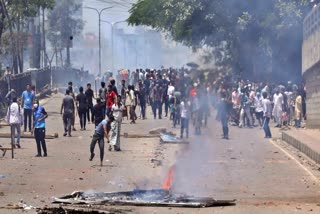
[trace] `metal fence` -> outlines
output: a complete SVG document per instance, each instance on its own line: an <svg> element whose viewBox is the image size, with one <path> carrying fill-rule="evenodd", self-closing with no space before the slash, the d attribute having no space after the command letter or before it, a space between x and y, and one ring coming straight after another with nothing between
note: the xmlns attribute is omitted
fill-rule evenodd
<svg viewBox="0 0 320 214"><path fill-rule="evenodd" d="M52 79L52 87L67 87L69 81L71 81L75 87L85 86L88 83L94 83L95 77L87 71L76 69L71 68L55 67L50 68L46 68L29 71L19 74L11 76L6 76L0 79L0 101L3 102L5 101L4 98L7 93L9 89L14 89L19 97L26 88L27 83L36 87L36 91L38 91L46 85L51 85L51 77ZM2 116L4 112L0 112L0 116Z"/></svg>

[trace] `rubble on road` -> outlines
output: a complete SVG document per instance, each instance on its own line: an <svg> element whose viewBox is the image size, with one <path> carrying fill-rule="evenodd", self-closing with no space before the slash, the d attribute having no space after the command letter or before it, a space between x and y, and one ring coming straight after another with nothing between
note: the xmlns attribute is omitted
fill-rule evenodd
<svg viewBox="0 0 320 214"><path fill-rule="evenodd" d="M176 144L187 144L190 142L183 139L177 138L177 137L166 134L160 134L160 141L161 143Z"/></svg>

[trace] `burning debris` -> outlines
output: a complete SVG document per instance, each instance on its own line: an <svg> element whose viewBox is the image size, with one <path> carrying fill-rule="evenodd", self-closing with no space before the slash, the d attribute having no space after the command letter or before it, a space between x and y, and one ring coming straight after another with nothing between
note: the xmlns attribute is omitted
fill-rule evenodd
<svg viewBox="0 0 320 214"><path fill-rule="evenodd" d="M75 192L70 195L65 196L60 198L56 198L53 203L63 204L80 205L113 205L136 206L151 206L174 207L179 207L200 208L218 206L226 206L235 205L236 200L217 200L212 198L206 197L197 197L182 195L173 194L170 190L164 189L155 189L153 190L137 190L125 192L105 193L95 193Z"/></svg>

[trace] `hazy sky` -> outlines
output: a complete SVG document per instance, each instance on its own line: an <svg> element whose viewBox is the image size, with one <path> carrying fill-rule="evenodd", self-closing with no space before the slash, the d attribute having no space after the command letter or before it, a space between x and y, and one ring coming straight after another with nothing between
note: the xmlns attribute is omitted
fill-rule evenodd
<svg viewBox="0 0 320 214"><path fill-rule="evenodd" d="M101 16L101 19L104 20L111 22L123 21L127 19L129 15L128 11L130 7L130 3L135 2L131 0L83 0L83 4L85 8L85 6L96 8L99 10L103 9L103 8L112 6L113 8L104 11ZM98 16L97 12L94 11L89 9L83 8L83 17L85 21L84 32L84 33L89 32L98 32ZM102 29L109 29L109 27L107 23L102 23L101 27L103 32L107 32L106 31Z"/></svg>

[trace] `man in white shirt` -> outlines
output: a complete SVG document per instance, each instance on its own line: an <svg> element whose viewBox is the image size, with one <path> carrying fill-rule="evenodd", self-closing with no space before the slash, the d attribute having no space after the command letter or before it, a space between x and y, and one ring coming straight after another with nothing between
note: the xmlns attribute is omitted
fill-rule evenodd
<svg viewBox="0 0 320 214"><path fill-rule="evenodd" d="M18 103L16 98L15 96L12 100L12 104L8 107L7 115L6 116L6 120L11 126L11 141L13 145L13 147L21 148L20 144L21 130L21 125L23 125L23 110ZM17 130L17 140L15 145L14 141L15 143L15 130Z"/></svg>
<svg viewBox="0 0 320 214"><path fill-rule="evenodd" d="M264 116L263 124L263 128L265 132L265 138L270 138L272 137L269 125L269 122L272 115L272 109L271 102L268 98L267 100L268 94L267 92L263 92L262 95L263 93L262 107L263 105L263 118Z"/></svg>
<svg viewBox="0 0 320 214"><path fill-rule="evenodd" d="M274 127L281 128L282 124L282 116L284 100L283 101L283 96L280 92L280 89L278 88L277 87L276 92L273 97L274 108L273 109L273 115L275 118L277 125Z"/></svg>
<svg viewBox="0 0 320 214"><path fill-rule="evenodd" d="M173 97L175 90L175 86L174 88L173 82L170 82L169 86L168 87L167 95L169 96L169 100Z"/></svg>
<svg viewBox="0 0 320 214"><path fill-rule="evenodd" d="M112 151L112 146L114 150L115 151L121 151L120 146L120 135L122 119L122 113L124 109L124 107L121 102L121 97L119 94L117 97L117 103L113 104L111 111L111 115L114 117L114 121L111 124L111 131L109 147L109 151Z"/></svg>

